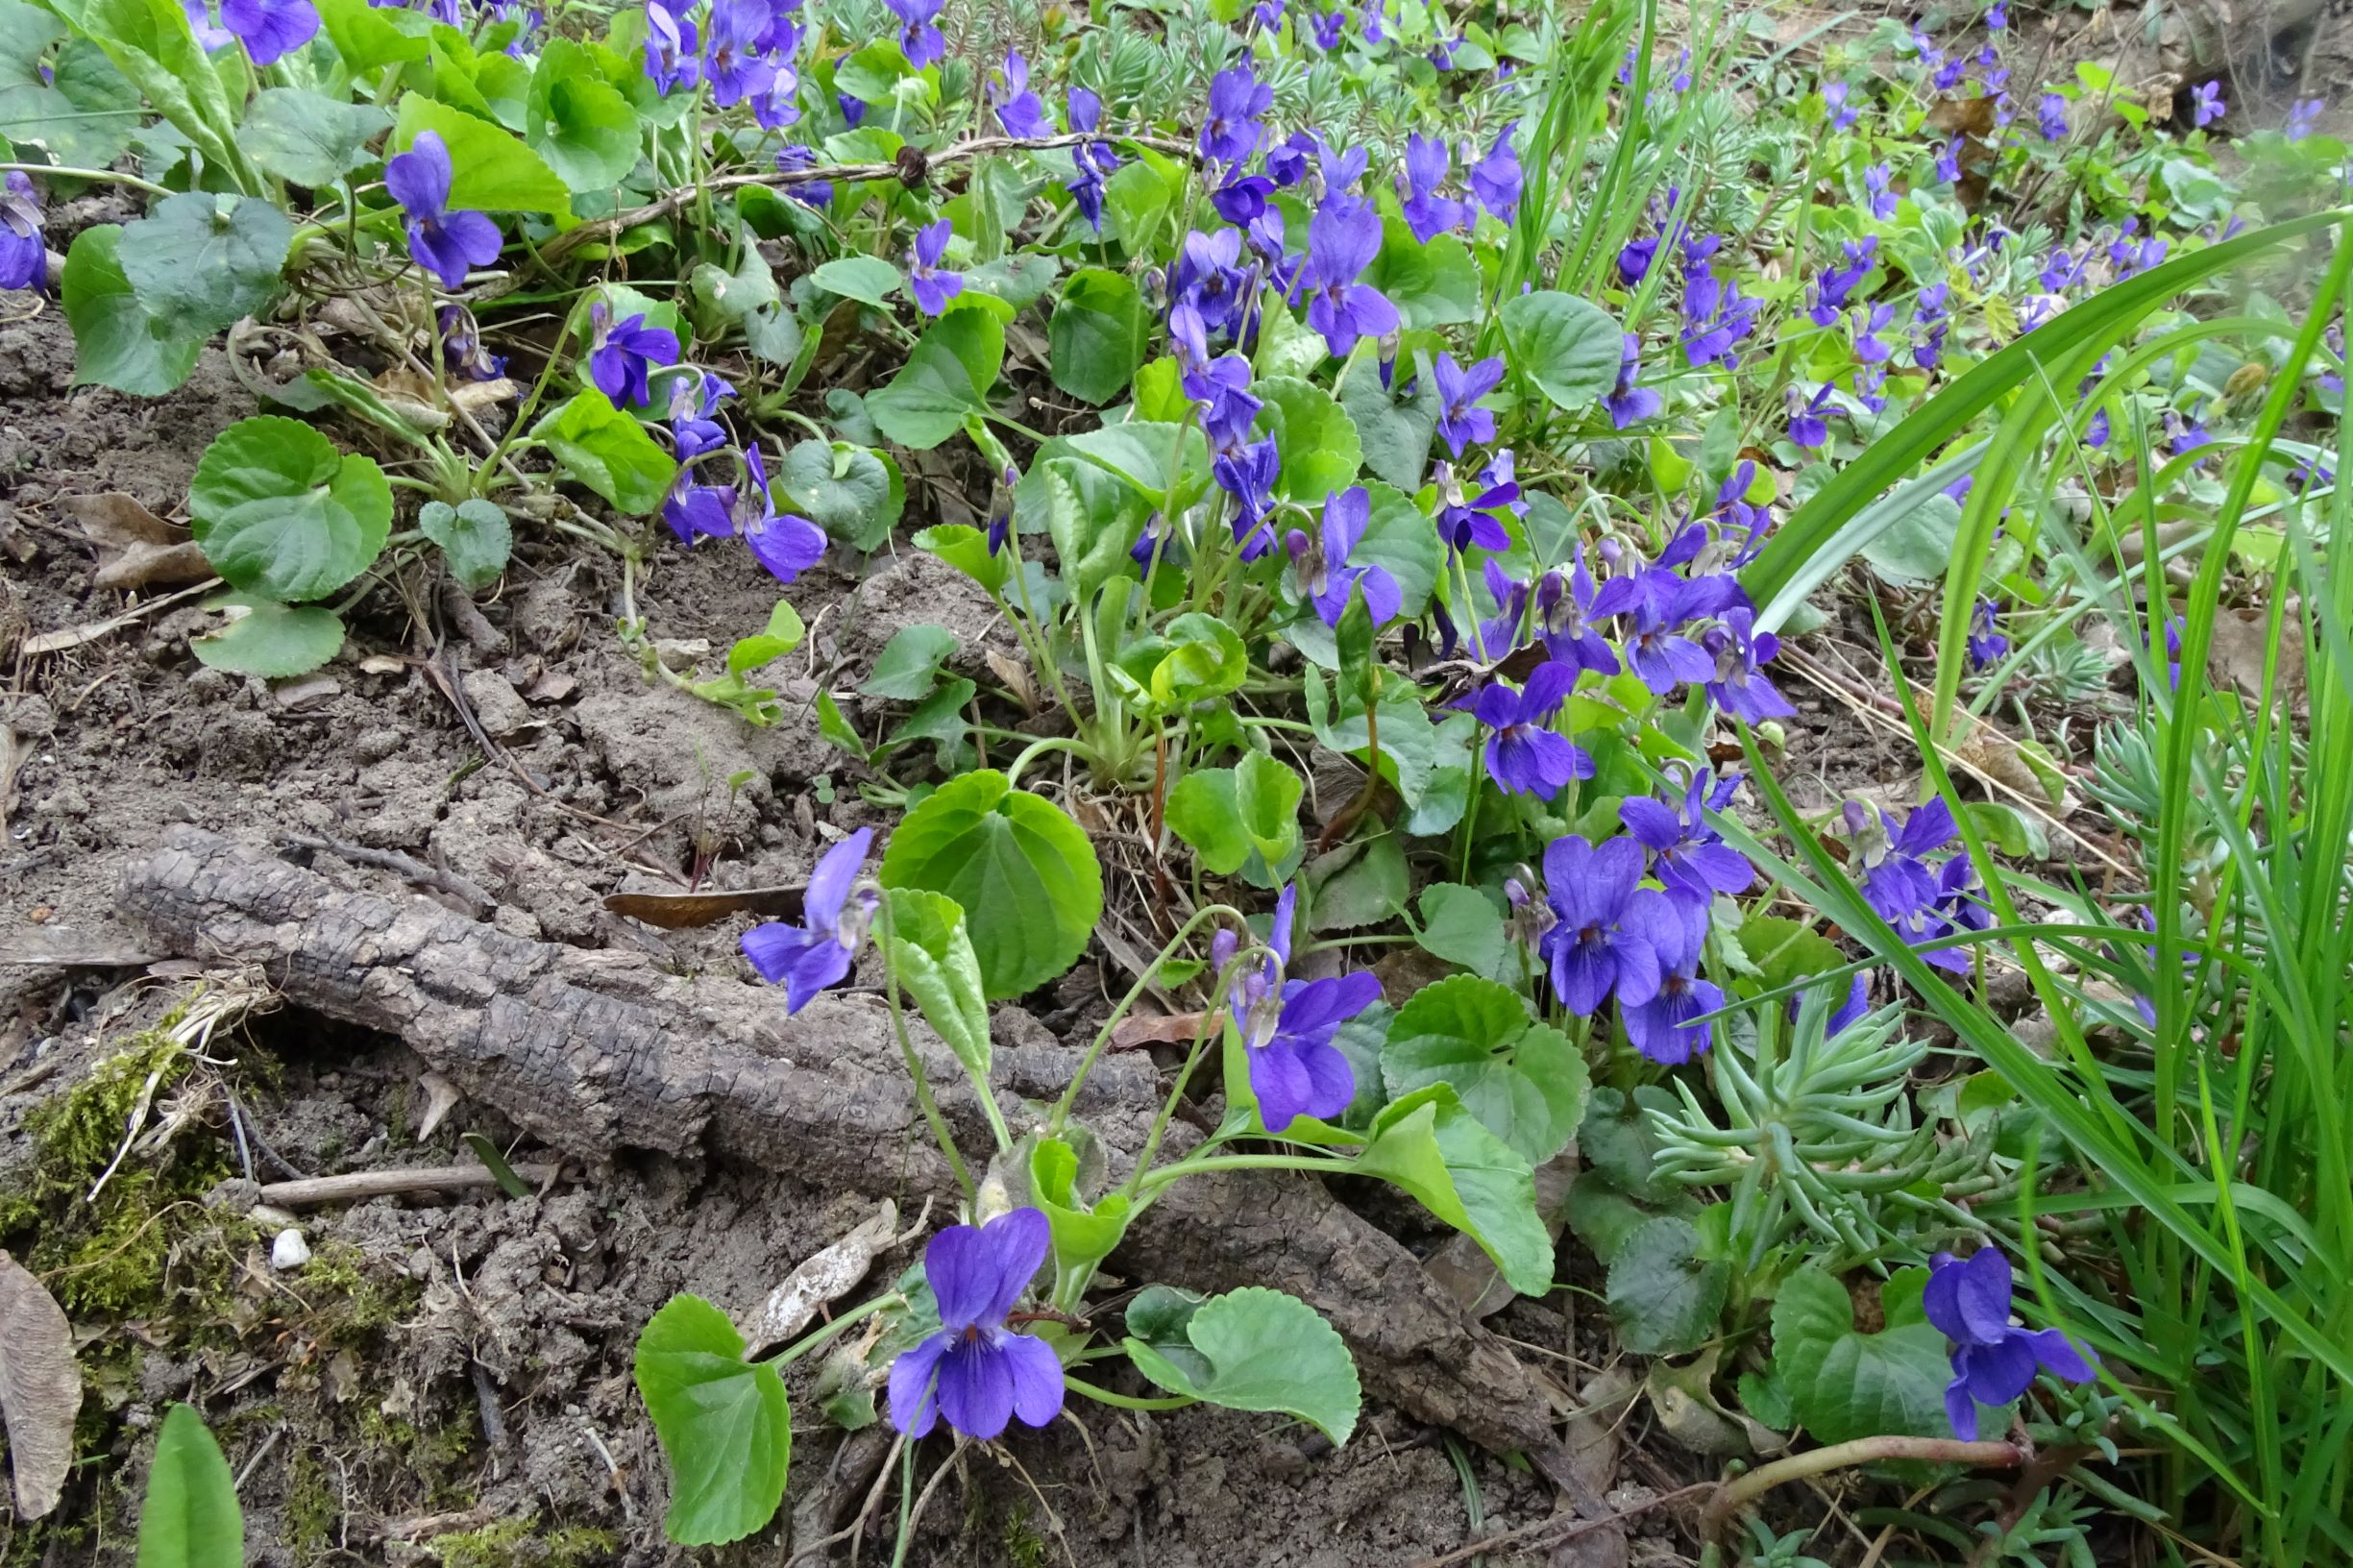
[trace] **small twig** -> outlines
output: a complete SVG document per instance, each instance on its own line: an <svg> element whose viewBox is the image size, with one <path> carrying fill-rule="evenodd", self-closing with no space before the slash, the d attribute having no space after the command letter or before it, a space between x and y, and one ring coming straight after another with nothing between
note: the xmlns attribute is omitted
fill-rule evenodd
<svg viewBox="0 0 2353 1568"><path fill-rule="evenodd" d="M1903 1459L1993 1468L2030 1463L2035 1456L2029 1444L2003 1441L1978 1442L1906 1436L1875 1436L1817 1449L1772 1462L1722 1485L1703 1511L1701 1524L1703 1540L1720 1539L1738 1509L1778 1484L1863 1464Z"/></svg>
<svg viewBox="0 0 2353 1568"><path fill-rule="evenodd" d="M582 1431L588 1442L605 1465L613 1488L621 1503L625 1521L633 1522L636 1517L635 1506L625 1486L624 1474L608 1448L594 1428L583 1422Z"/></svg>
<svg viewBox="0 0 2353 1568"><path fill-rule="evenodd" d="M453 1192L498 1185L497 1176L485 1166L475 1164L379 1170L268 1184L261 1187L257 1201L280 1207L305 1207L404 1193ZM523 1164L513 1166L514 1172L527 1182L543 1182L561 1169L559 1164Z"/></svg>
<svg viewBox="0 0 2353 1568"><path fill-rule="evenodd" d="M166 1065L159 1064L147 1076L132 1110L124 1136L113 1157L86 1195L85 1203L93 1203L127 1157L145 1123Z"/></svg>
<svg viewBox="0 0 2353 1568"><path fill-rule="evenodd" d="M440 891L463 901L478 914L495 910L498 902L477 884L457 872L427 863L402 851L370 847L342 841L299 834L282 834L280 844L314 852L324 852L352 863L391 871L412 885Z"/></svg>
<svg viewBox="0 0 2353 1568"><path fill-rule="evenodd" d="M63 651L97 640L163 609L222 586L222 579L215 577L148 601L106 620L28 637L19 647L20 654L30 656Z"/></svg>
<svg viewBox="0 0 2353 1568"><path fill-rule="evenodd" d="M267 1162L293 1182L311 1180L309 1174L291 1163L271 1145L262 1132L258 1119L246 1111L234 1090L224 1082L223 1088L236 1124L240 1127L240 1142L249 1138L253 1145ZM247 1176L252 1175L249 1159Z"/></svg>
<svg viewBox="0 0 2353 1568"><path fill-rule="evenodd" d="M288 1430L288 1423L280 1422L243 1464L233 1481L233 1491L242 1492L243 1486L262 1462L285 1435Z"/></svg>
<svg viewBox="0 0 2353 1568"><path fill-rule="evenodd" d="M1418 1561L1411 1568L1445 1568L1508 1544L1523 1543L1545 1546L1556 1546L1679 1502L1687 1501L1716 1489L1716 1482L1699 1482L1658 1495L1598 1519L1577 1519L1571 1514L1569 1528L1562 1529L1562 1516L1558 1514L1485 1537L1463 1548ZM1543 1540L1531 1542L1530 1537L1543 1536Z"/></svg>

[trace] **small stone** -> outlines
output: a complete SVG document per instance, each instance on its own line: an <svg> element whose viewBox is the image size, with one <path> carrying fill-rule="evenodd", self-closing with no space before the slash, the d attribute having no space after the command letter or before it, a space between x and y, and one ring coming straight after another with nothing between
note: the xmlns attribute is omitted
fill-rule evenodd
<svg viewBox="0 0 2353 1568"><path fill-rule="evenodd" d="M276 1206L257 1201L244 1214L256 1227L266 1230L283 1230L298 1225L298 1217L293 1213Z"/></svg>
<svg viewBox="0 0 2353 1568"><path fill-rule="evenodd" d="M323 672L316 672L281 682L274 688L275 698L281 709L291 712L307 711L322 706L341 693L340 684L333 676Z"/></svg>
<svg viewBox="0 0 2353 1568"><path fill-rule="evenodd" d="M491 670L477 670L467 674L463 681L465 695L486 731L495 737L505 737L534 721L522 698L502 674Z"/></svg>
<svg viewBox="0 0 2353 1568"><path fill-rule="evenodd" d="M258 1201L259 1184L249 1178L228 1178L217 1184L208 1192L204 1201L207 1206L222 1209L233 1214L248 1213Z"/></svg>
<svg viewBox="0 0 2353 1568"><path fill-rule="evenodd" d="M279 1233L273 1243L271 1254L272 1267L281 1271L288 1271L302 1267L310 1261L311 1251L301 1232L290 1228Z"/></svg>

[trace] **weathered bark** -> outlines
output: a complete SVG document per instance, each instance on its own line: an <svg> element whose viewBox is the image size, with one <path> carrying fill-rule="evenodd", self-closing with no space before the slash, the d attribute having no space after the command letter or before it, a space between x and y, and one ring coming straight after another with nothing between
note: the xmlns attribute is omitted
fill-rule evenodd
<svg viewBox="0 0 2353 1568"><path fill-rule="evenodd" d="M881 1000L831 992L788 1018L773 992L721 976L672 976L641 954L582 949L510 937L420 897L395 899L339 889L322 875L185 825L126 877L121 910L164 951L208 962L258 965L290 1001L337 1019L396 1035L470 1095L500 1109L555 1150L599 1163L629 1150L739 1161L816 1187L908 1200L951 1193L953 1183L914 1102ZM1320 1310L1353 1345L1367 1388L1407 1410L1498 1451L1550 1446L1553 1400L1545 1383L1457 1310L1408 1251L1303 1177L1230 1174L1180 1184L1139 1221L1116 1262L1123 1273L1210 1290L1255 1283L1292 1291ZM1141 1058L1111 1056L1091 1076L1079 1109L1119 1169L1133 1163L1157 1100L1153 1069ZM1000 1107L1017 1130L1066 1084L1079 1053L1058 1045L1000 1045L994 1078ZM985 1122L942 1045L919 1031L944 1111L969 1149L986 1147ZM1181 1125L1170 1139L1172 1153L1190 1139Z"/></svg>

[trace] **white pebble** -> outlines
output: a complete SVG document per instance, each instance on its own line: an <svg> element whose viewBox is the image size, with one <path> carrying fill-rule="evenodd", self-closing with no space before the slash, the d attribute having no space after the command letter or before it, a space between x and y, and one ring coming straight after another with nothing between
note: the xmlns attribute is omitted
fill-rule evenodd
<svg viewBox="0 0 2353 1568"><path fill-rule="evenodd" d="M271 1262L274 1268L284 1271L300 1268L310 1261L311 1251L301 1232L295 1229L286 1229L277 1236L273 1244Z"/></svg>

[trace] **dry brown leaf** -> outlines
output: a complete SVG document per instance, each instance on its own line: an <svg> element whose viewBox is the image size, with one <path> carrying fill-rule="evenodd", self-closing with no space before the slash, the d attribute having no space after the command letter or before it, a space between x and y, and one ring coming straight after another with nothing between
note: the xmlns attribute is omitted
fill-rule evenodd
<svg viewBox="0 0 2353 1568"><path fill-rule="evenodd" d="M86 538L106 549L125 549L137 544L171 545L189 539L189 529L157 517L135 498L123 492L105 492L61 498L57 504L78 524Z"/></svg>
<svg viewBox="0 0 2353 1568"><path fill-rule="evenodd" d="M1123 1051L1153 1043L1190 1043L1201 1027L1204 1016L1196 1012L1180 1014L1130 1014L1114 1028L1110 1048Z"/></svg>
<svg viewBox="0 0 2353 1568"><path fill-rule="evenodd" d="M707 925L733 914L751 913L777 919L796 919L801 914L804 889L796 885L724 892L682 894L637 893L610 894L602 901L605 909L667 930L686 929Z"/></svg>
<svg viewBox="0 0 2353 1568"><path fill-rule="evenodd" d="M184 541L166 546L144 543L130 545L102 564L93 578L94 586L103 589L127 590L158 585L180 585L209 580L215 573L211 564L194 541Z"/></svg>
<svg viewBox="0 0 2353 1568"><path fill-rule="evenodd" d="M45 1516L58 1505L72 1463L74 1428L83 1393L68 1319L46 1288L4 1251L0 1251L0 1419L4 1419L9 1439L18 1516L29 1521Z"/></svg>

